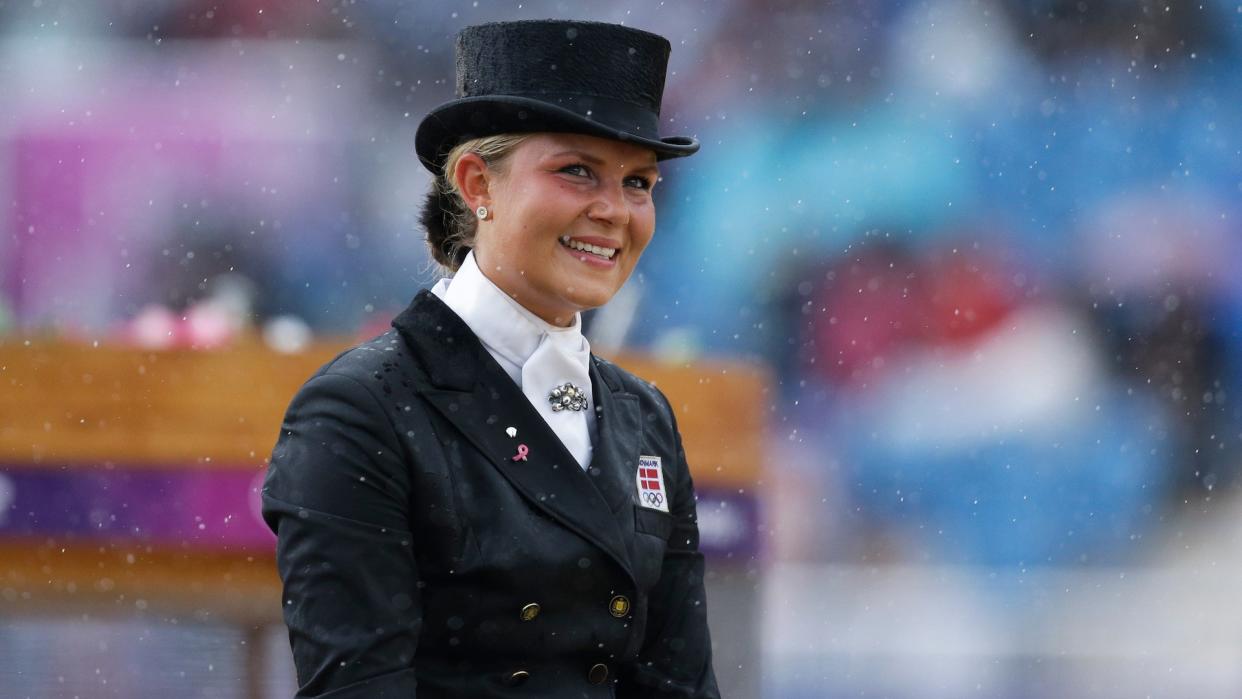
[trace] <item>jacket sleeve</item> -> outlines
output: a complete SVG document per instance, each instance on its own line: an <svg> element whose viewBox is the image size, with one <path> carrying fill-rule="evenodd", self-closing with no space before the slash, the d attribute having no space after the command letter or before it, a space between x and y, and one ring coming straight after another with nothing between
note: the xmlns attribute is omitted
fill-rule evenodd
<svg viewBox="0 0 1242 699"><path fill-rule="evenodd" d="M299 684L298 698L366 699L415 699L414 655L421 622L421 609L408 515L410 476L391 422L372 393L360 382L347 376L329 373L316 376L304 385L288 408L264 483L261 506L264 519L278 537L277 566L283 585L283 616L288 627Z"/></svg>
<svg viewBox="0 0 1242 699"><path fill-rule="evenodd" d="M671 421L677 456L676 468L672 472L674 482L671 512L674 518L674 526L668 541L660 579L650 594L646 635L636 663L632 666L629 681L620 683L618 699L719 699L720 695L712 664L712 650L707 621L704 582L704 559L699 549L699 535L694 488L675 417L667 399L660 394Z"/></svg>

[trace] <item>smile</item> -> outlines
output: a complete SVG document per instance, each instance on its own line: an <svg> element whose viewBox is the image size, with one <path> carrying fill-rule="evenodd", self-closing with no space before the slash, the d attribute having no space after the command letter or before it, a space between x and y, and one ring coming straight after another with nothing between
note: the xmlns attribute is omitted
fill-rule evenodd
<svg viewBox="0 0 1242 699"><path fill-rule="evenodd" d="M570 236L566 235L560 238L560 243L564 246L573 250L584 252L606 259L611 260L618 250L616 248L604 247L589 244L573 239Z"/></svg>

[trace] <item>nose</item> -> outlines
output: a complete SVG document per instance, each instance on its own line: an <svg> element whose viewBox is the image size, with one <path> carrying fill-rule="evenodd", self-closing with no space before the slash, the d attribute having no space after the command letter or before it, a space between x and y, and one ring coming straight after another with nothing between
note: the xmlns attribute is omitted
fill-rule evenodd
<svg viewBox="0 0 1242 699"><path fill-rule="evenodd" d="M609 182L598 187L594 198L586 212L587 218L601 223L621 227L628 225L631 216L630 205L625 195L623 183L619 182Z"/></svg>

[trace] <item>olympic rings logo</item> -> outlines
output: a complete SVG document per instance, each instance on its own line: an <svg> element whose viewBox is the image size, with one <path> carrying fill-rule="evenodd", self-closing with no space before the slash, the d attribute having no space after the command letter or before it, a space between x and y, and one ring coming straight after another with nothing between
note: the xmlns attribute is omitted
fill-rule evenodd
<svg viewBox="0 0 1242 699"><path fill-rule="evenodd" d="M648 505L658 507L662 506L664 501L664 497L662 493L646 491L641 494L643 499Z"/></svg>

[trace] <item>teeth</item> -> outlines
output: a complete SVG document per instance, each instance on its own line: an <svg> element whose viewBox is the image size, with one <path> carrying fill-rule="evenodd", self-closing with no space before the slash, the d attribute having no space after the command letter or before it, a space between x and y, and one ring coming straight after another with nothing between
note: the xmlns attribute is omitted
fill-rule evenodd
<svg viewBox="0 0 1242 699"><path fill-rule="evenodd" d="M581 251L589 252L607 259L611 259L616 253L616 249L603 247L592 245L576 240L571 239L568 235L560 237L560 241L569 248Z"/></svg>

